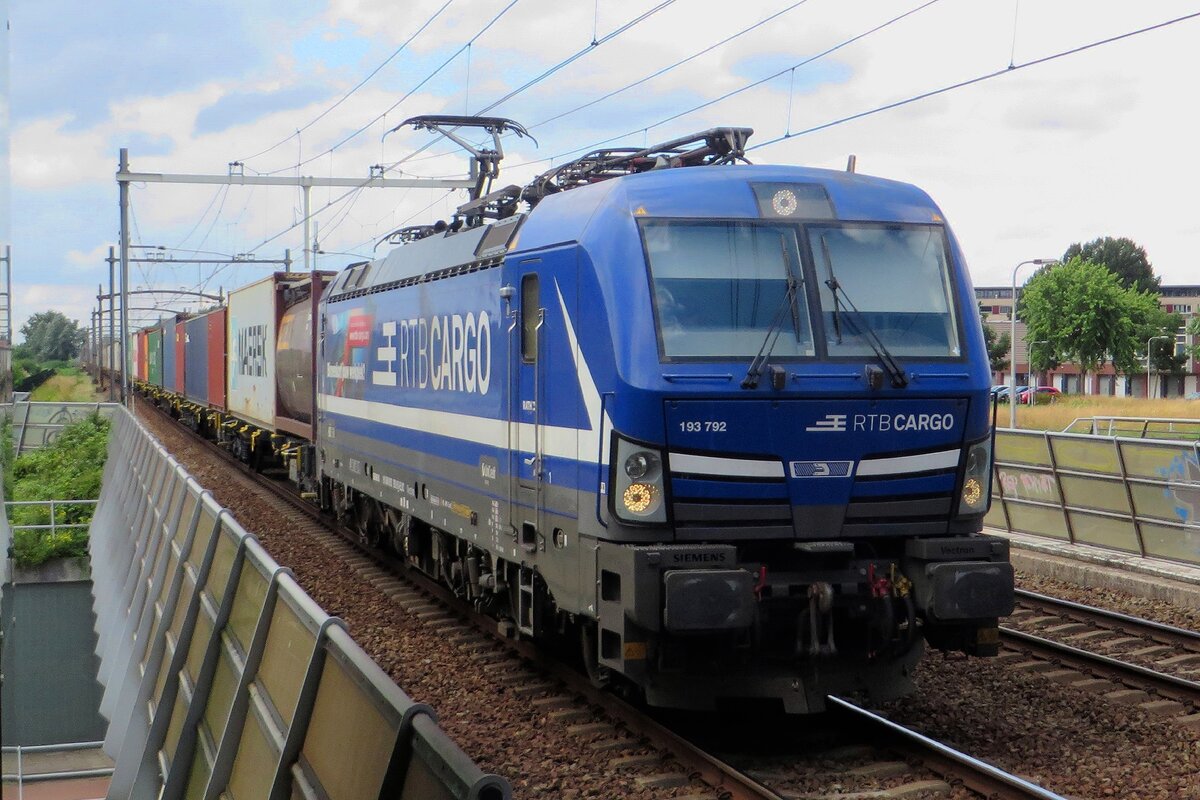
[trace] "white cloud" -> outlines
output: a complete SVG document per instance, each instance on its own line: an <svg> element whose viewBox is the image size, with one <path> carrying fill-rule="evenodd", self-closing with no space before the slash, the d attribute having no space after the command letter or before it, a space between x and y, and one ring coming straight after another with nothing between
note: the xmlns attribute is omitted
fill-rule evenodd
<svg viewBox="0 0 1200 800"><path fill-rule="evenodd" d="M1193 47L1198 21L1001 76L987 82L792 140L754 154L755 161L843 168L848 153L858 154L860 171L917 183L942 205L964 248L978 283L1007 283L1012 265L1026 258L1059 255L1070 242L1107 234L1131 236L1144 245L1167 282L1194 282L1194 229L1187 190L1200 176L1187 76L1200 73L1200 48ZM520 165L631 130L638 145L719 124L751 125L758 143L784 132L789 105L794 132L1007 66L1013 48L1013 0L935 5L820 61L837 65L837 81L811 81L816 66L798 69L794 97L785 77L645 133L639 130L692 104L745 85L762 53L799 62L914 6L879 1L844 4L812 0L769 25L634 90L534 131L542 147L509 138L502 183L522 182L548 164ZM68 116L26 120L13 133L13 178L17 193L50 195L80 218L105 220L101 240L49 239L35 246L72 269L93 267L102 281L103 256L116 225L115 149L137 136L174 145L169 156L130 152L137 171L223 173L227 163L274 144L327 108L442 4L443 0L330 0L321 34L330 46L368 39L375 62L348 68L299 62L283 41L263 71L156 96L111 97L109 119L83 128ZM734 24L727 15L696 13L696 4L676 3L494 111L531 124L631 82L790 4L790 0L745 0ZM299 217L298 190L149 185L133 189L134 214L143 243L177 245L193 228L185 246L239 253L276 234ZM472 48L469 105L473 110L504 94L592 41L595 4L522 1ZM508 1L457 2L413 45L422 67L405 55L303 135L248 163L251 170L284 169L327 148L385 110ZM1191 10L1181 2L1134 5L1048 0L1021 4L1014 50L1017 63ZM426 132L401 131L380 142L382 132L410 114L463 112L465 60L461 58L414 96L353 141L299 169L302 175L366 175L369 165L392 162L435 140ZM463 196L427 190L370 190L320 213L317 223L323 250L369 252L373 241L397 226L447 217ZM205 134L195 133L196 115L228 95L291 90L311 85L325 88L319 100ZM462 174L466 157L449 143L437 142L400 168L409 175ZM211 269L177 265L135 268L134 282L202 283ZM650 0L603 2L595 29L600 36L656 4ZM260 249L261 257L278 257L289 246L298 261L302 245L299 227ZM262 268L229 267L208 283L229 288L262 274ZM314 189L313 208L320 209L344 190ZM329 255L321 265L338 267L350 257ZM95 197L106 192L112 204L97 207ZM87 186L86 205L73 197Z"/></svg>
<svg viewBox="0 0 1200 800"><path fill-rule="evenodd" d="M87 252L76 249L67 250L66 259L70 264L83 268L93 270L108 257L109 245L99 245Z"/></svg>
<svg viewBox="0 0 1200 800"><path fill-rule="evenodd" d="M24 337L19 332L33 314L48 311L59 311L86 329L91 325L91 312L96 307L95 290L80 286L67 286L56 284L27 283L19 282L14 286L13 305L13 328L15 340L22 341Z"/></svg>

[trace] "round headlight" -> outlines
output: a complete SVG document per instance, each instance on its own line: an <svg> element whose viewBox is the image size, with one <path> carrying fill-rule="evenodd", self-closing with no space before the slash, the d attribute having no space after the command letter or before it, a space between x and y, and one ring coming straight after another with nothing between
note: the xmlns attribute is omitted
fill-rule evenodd
<svg viewBox="0 0 1200 800"><path fill-rule="evenodd" d="M781 189L773 194L771 201L772 209L778 216L790 216L795 213L798 208L798 200L794 192L789 189Z"/></svg>
<svg viewBox="0 0 1200 800"><path fill-rule="evenodd" d="M657 510L660 498L658 488L652 484L640 483L635 483L627 487L622 496L623 504L628 511L635 514L650 514Z"/></svg>
<svg viewBox="0 0 1200 800"><path fill-rule="evenodd" d="M629 456L625 461L624 468L628 477L636 481L653 474L659 465L659 458L653 453L645 451L638 451Z"/></svg>
<svg viewBox="0 0 1200 800"><path fill-rule="evenodd" d="M975 507L979 505L982 499L983 495L982 485L978 479L971 477L966 480L963 487L962 498L964 503L971 507Z"/></svg>

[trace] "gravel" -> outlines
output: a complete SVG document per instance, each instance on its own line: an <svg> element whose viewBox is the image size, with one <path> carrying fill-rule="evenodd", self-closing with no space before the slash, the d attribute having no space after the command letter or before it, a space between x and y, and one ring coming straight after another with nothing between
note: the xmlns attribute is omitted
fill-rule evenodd
<svg viewBox="0 0 1200 800"><path fill-rule="evenodd" d="M1200 609L1183 607L1159 600L1151 599L1111 589L1080 586L1052 578L1034 575L1018 571L1017 576L1018 588L1097 607L1120 612L1178 627L1200 631Z"/></svg>
<svg viewBox="0 0 1200 800"><path fill-rule="evenodd" d="M231 472L229 466L179 428L152 411L139 409L138 418L219 502L230 509L245 529L254 534L277 562L292 569L299 584L327 612L344 620L355 640L414 700L434 706L442 727L483 770L508 778L517 797L603 798L624 797L648 800L695 794L699 784L668 789L639 787L636 779L646 771L614 775L610 766L612 759L651 751L632 737L613 749L593 750L589 742L622 736L617 729L578 737L569 733L565 723L551 721L551 710L535 711L530 697L516 696L515 688L542 680L510 657L502 658L492 665L482 665L430 625L423 624L380 590L365 581L330 547L329 534L312 533L284 501L265 495L249 478ZM597 713L590 718L569 723L607 721ZM654 772L670 772L669 765L659 765Z"/></svg>
<svg viewBox="0 0 1200 800"><path fill-rule="evenodd" d="M488 664L448 641L434 626L422 623L361 577L331 549L327 536L311 532L281 500L266 497L244 476L231 477L228 466L163 417L142 411L138 417L202 484L210 488L279 563L293 569L300 584L327 612L345 619L354 638L413 699L433 705L445 730L486 771L502 775L512 783L516 797L601 798L654 798L683 796L699 792L697 784L669 789L642 788L635 776L672 770L670 764L614 775L611 759L650 752L650 748L614 729L578 737L516 690L541 679L507 656ZM1002 662L931 652L915 671L917 694L885 707L891 718L1073 798L1127 797L1200 800L1200 731L1102 700ZM1200 626L1200 611L1023 575L1019 583L1026 588L1194 628ZM569 697L566 708L588 711L591 721L608 721ZM591 749L589 741L621 740L613 750ZM958 787L951 796L971 796Z"/></svg>

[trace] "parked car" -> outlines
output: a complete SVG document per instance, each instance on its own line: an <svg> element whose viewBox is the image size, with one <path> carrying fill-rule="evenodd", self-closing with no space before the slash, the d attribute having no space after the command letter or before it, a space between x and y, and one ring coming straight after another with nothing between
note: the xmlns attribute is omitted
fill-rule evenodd
<svg viewBox="0 0 1200 800"><path fill-rule="evenodd" d="M1053 403L1061 393L1057 388L1050 386L1040 386L1033 390L1036 395L1035 403ZM1018 397L1019 402L1028 404L1030 401L1030 395L1031 389L1025 386L1024 390L1019 392Z"/></svg>
<svg viewBox="0 0 1200 800"><path fill-rule="evenodd" d="M1010 387L1006 385L998 387L993 387L993 392L1000 403L1009 403ZM1022 385L1015 387L1017 395L1019 398L1021 394L1030 387Z"/></svg>

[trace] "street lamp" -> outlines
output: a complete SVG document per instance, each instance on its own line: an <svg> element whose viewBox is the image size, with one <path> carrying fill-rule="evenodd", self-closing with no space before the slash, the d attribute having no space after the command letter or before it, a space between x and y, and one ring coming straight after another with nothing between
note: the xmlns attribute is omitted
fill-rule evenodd
<svg viewBox="0 0 1200 800"><path fill-rule="evenodd" d="M1051 343L1047 340L1039 340L1037 341L1027 342L1027 361L1030 377L1030 388L1028 404L1033 406L1035 399L1034 382L1032 379L1032 350L1035 345L1046 344Z"/></svg>
<svg viewBox="0 0 1200 800"><path fill-rule="evenodd" d="M1173 339L1176 337L1169 335L1160 335L1151 337L1147 340L1146 359L1146 371L1147 383L1146 396L1148 400L1150 397L1151 363L1151 341L1162 339Z"/></svg>
<svg viewBox="0 0 1200 800"><path fill-rule="evenodd" d="M1012 280L1012 306L1010 312L1010 375L1009 382L1010 428L1016 428L1016 380L1015 376L1016 364L1015 354L1016 332L1016 316L1017 300L1016 281L1017 273L1022 266L1029 264L1041 266L1059 263L1057 259L1034 259L1021 262L1013 269Z"/></svg>

